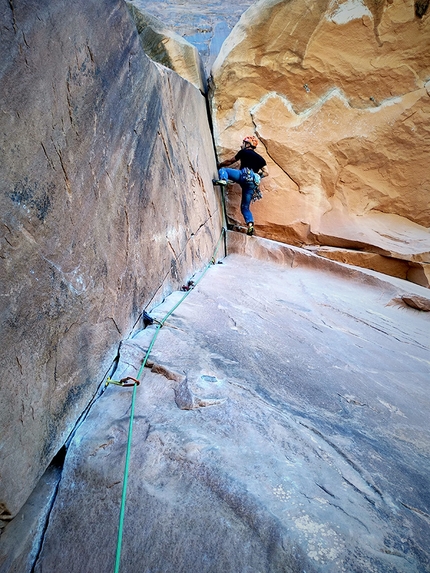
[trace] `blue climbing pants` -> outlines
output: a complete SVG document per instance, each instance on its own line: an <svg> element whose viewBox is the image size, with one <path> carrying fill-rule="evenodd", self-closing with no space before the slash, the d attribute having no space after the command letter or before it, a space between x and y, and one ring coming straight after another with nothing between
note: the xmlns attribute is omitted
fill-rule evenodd
<svg viewBox="0 0 430 573"><path fill-rule="evenodd" d="M253 222L253 216L250 210L250 206L254 190L254 183L244 183L240 181L241 171L237 169L225 168L221 168L219 171L219 178L221 179L230 180L236 183L239 183L242 189L241 212L244 218L246 224Z"/></svg>

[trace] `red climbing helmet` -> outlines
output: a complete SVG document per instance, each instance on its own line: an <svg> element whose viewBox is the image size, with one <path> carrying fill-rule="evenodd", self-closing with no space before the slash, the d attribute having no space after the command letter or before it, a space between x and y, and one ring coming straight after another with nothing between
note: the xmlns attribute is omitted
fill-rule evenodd
<svg viewBox="0 0 430 573"><path fill-rule="evenodd" d="M258 144L258 139L254 136L246 136L243 140L243 142L247 142L248 143L254 148L256 148Z"/></svg>

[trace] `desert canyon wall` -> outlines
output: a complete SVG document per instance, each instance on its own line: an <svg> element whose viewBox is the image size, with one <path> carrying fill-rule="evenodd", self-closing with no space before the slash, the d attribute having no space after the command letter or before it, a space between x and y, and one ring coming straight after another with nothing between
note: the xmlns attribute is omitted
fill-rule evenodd
<svg viewBox="0 0 430 573"><path fill-rule="evenodd" d="M318 0L310 4L297 0L259 0L246 11L224 44L213 68L211 106L217 147L220 158L230 157L238 150L242 137L254 132L260 140L259 149L268 162L271 176L263 182L263 199L254 206L257 233L268 238L310 248L323 256L384 272L425 286L429 286L430 240L430 171L428 158L430 150L430 21L427 1ZM230 223L241 223L238 188L232 186L228 195Z"/></svg>
<svg viewBox="0 0 430 573"><path fill-rule="evenodd" d="M1 272L0 520L8 521L17 514L45 470L119 361L121 345L140 323L141 311L153 308L210 261L222 227L222 208L218 188L211 185L217 169L212 134L220 160L237 152L243 136L253 132L260 139L258 150L268 161L270 176L262 182L263 200L253 205L258 237L305 248L320 256L386 273L426 287L430 284L429 134L430 92L430 12L428 0L278 0L238 1L233 8L225 3L205 2L196 42L210 35L202 63L196 50L180 38L197 23L187 14L187 2L168 12L170 23L180 14L175 35L159 19L168 2L105 0L0 2L0 138ZM215 11L236 13L250 5L223 46L211 72L209 99L213 134L208 120L205 71L226 32L226 20L214 15ZM162 409L158 402L174 391L156 381L147 392L149 405L165 416L174 416L181 436L183 416L166 398ZM238 187L231 184L226 192L228 221L233 229L241 223ZM210 494L201 506L201 532L214 507ZM261 521L263 551L272 544L271 530ZM426 376L425 345L419 347L420 377ZM70 462L81 468L79 445L74 444ZM252 238L243 238L249 253L260 244ZM188 491L197 504L199 491L194 480ZM124 397L118 398L122 417L129 407ZM105 420L107 436L118 411ZM68 477L62 490L71 492L74 477ZM423 484L409 503L412 508L425 488ZM68 518L57 505L57 524ZM92 521L80 533L91 539ZM214 411L214 431L224 427ZM97 489L99 484L90 473L87 481ZM261 402L246 406L258 414ZM106 414L100 402L93 416ZM105 512L104 497L94 511ZM230 374L228 357L224 365L226 381ZM206 351L218 343L216 331ZM108 462L115 479L119 467ZM72 508L79 524L79 503ZM288 365L281 367L279 387ZM96 451L104 452L104 435ZM117 515L117 498L109 510ZM124 443L117 441L118 460ZM231 413L231 424L236 424L237 412ZM407 405L412 412L415 394ZM90 543L86 549L97 560ZM48 558L57 563L54 550ZM321 265L335 264L319 258ZM214 377L205 371L206 382Z"/></svg>
<svg viewBox="0 0 430 573"><path fill-rule="evenodd" d="M50 461L62 445L114 362L120 341L129 335L144 308L159 301L210 260L221 229L220 206L211 181L217 169L204 96L197 88L166 68L153 63L143 52L133 20L123 0L47 1L13 3L1 0L0 92L1 206L1 324L0 519L8 519L19 510Z"/></svg>

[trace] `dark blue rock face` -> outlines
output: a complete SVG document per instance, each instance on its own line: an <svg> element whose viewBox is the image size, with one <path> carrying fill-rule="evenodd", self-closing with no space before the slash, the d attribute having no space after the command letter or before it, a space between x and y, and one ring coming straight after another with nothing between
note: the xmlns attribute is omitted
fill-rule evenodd
<svg viewBox="0 0 430 573"><path fill-rule="evenodd" d="M195 0L182 1L178 0L138 0L133 3L160 19L170 28L197 47L204 63L205 69L208 74L213 63L220 50L222 44L244 11L252 4L254 0L238 0L234 3L214 2L202 2Z"/></svg>

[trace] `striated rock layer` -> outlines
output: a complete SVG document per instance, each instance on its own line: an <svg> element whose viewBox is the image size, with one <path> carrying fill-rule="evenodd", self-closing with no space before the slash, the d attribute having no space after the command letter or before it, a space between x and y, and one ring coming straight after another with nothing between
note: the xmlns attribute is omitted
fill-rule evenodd
<svg viewBox="0 0 430 573"><path fill-rule="evenodd" d="M430 172L428 161L430 150L430 51L430 13L426 3L400 0L377 2L366 0L317 1L310 3L299 1L260 0L247 10L225 43L213 67L212 113L216 142L221 159L233 155L245 134L255 132L261 143L259 149L268 162L271 176L263 182L264 199L254 206L257 231L266 237L299 245L322 245L382 254L400 261L413 262L413 269L406 277L428 287L430 255ZM228 192L229 214L232 223L240 222L238 189L236 185ZM354 265L357 259L355 254L350 260Z"/></svg>
<svg viewBox="0 0 430 573"><path fill-rule="evenodd" d="M131 330L144 307L163 298L209 260L220 234L221 214L211 180L215 173L215 157L208 123L206 103L200 91L174 73L153 63L143 52L132 16L122 0L29 1L16 3L0 0L2 29L0 37L0 190L1 284L0 313L2 340L0 352L1 371L0 410L0 519L8 519L18 511L88 403L116 356L118 344Z"/></svg>

